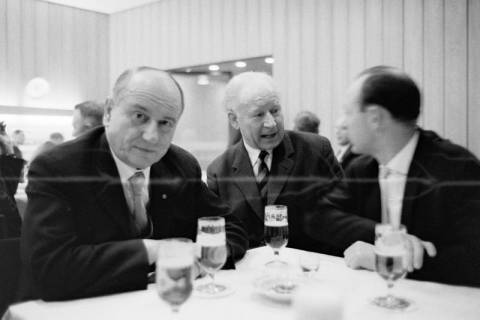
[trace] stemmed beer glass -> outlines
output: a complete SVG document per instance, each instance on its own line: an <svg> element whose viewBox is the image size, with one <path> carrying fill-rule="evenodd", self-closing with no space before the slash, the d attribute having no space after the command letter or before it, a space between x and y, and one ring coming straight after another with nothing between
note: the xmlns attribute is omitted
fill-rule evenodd
<svg viewBox="0 0 480 320"><path fill-rule="evenodd" d="M275 259L265 264L268 266L273 266L284 265L287 263L280 260L279 253L281 249L287 245L288 241L288 220L287 207L283 205L265 205L264 231L265 241L267 245L273 249Z"/></svg>
<svg viewBox="0 0 480 320"><path fill-rule="evenodd" d="M408 300L394 296L390 293L396 280L403 277L407 272L407 246L406 229L403 225L396 227L390 224L377 224L375 228L376 239L375 242L375 261L376 271L381 277L387 281L388 292L386 296L376 297L372 302L374 305L393 310L403 310L410 306L410 302Z"/></svg>
<svg viewBox="0 0 480 320"><path fill-rule="evenodd" d="M189 239L185 238L172 238L159 241L158 252L158 258L156 264L156 287L160 298L170 305L171 309L175 313L179 312L179 307L190 297L193 287L193 268L195 259L194 246L193 242Z"/></svg>
<svg viewBox="0 0 480 320"><path fill-rule="evenodd" d="M225 225L225 221L223 217L203 217L198 219L198 229L196 241L197 245L197 256L198 262L202 269L207 273L211 280L209 283L201 285L196 288L203 296L209 297L213 297L221 295L225 293L227 289L226 285L215 283L214 277L216 272L225 264L227 257Z"/></svg>

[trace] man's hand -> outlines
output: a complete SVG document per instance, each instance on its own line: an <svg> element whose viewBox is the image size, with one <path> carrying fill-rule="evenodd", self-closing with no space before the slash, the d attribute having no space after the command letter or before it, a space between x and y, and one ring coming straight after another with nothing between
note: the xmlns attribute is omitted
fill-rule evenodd
<svg viewBox="0 0 480 320"><path fill-rule="evenodd" d="M146 250L148 258L148 262L150 266L151 265L156 262L158 255L158 250L159 240L145 239L142 240Z"/></svg>
<svg viewBox="0 0 480 320"><path fill-rule="evenodd" d="M344 254L346 265L351 268L356 269L362 268L370 270L375 270L375 260L374 245L361 241L357 241L344 251ZM410 273L415 269L420 269L423 265L424 251L431 257L436 256L436 249L433 243L421 240L413 235L408 234L406 235L407 247L407 269Z"/></svg>

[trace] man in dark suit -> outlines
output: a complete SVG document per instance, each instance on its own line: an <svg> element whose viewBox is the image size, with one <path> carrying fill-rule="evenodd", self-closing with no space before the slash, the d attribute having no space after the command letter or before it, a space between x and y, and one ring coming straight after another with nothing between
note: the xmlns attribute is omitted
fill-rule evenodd
<svg viewBox="0 0 480 320"><path fill-rule="evenodd" d="M243 256L247 246L246 235L238 219L227 213L228 208L202 183L199 163L186 151L171 144L174 132L184 107L183 94L178 84L169 74L154 68L141 67L125 71L116 82L111 100L106 105L104 126L93 130L72 141L58 146L38 156L30 166L27 192L29 199L22 232L21 247L26 279L31 281L34 296L49 300L69 299L146 288L149 272L157 257L158 238L183 237L195 239L197 228L197 218L203 216L225 216L226 222L229 263Z"/></svg>
<svg viewBox="0 0 480 320"><path fill-rule="evenodd" d="M376 67L365 70L354 83L349 91L346 112L348 131L354 150L365 154L354 161L346 172L346 180L320 202L316 213L310 216L310 232L321 240L345 250L346 265L374 270L374 254L373 245L375 224L381 221L397 226L402 223L408 230L409 264L412 278L449 283L480 286L480 280L480 164L477 158L466 149L440 137L436 133L418 128L416 123L420 110L420 93L418 87L408 75L394 68L386 67Z"/></svg>
<svg viewBox="0 0 480 320"><path fill-rule="evenodd" d="M241 132L242 140L229 148L209 165L207 172L209 188L230 204L235 214L244 224L248 232L250 248L264 245L264 206L268 204L280 204L288 206L289 240L288 246L308 250L324 251L328 248L319 248L319 244L305 234L304 208L315 203L315 196L305 197L300 200L297 196L299 192L318 182L328 185L331 180L342 176L342 172L335 158L329 141L325 138L314 134L285 131L279 98L271 77L265 74L256 72L247 72L234 77L227 86L225 96L225 105L231 125Z"/></svg>

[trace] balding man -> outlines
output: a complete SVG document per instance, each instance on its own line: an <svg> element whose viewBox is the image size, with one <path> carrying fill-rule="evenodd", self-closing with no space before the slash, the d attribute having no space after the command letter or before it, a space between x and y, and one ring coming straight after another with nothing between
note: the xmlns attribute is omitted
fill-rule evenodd
<svg viewBox="0 0 480 320"><path fill-rule="evenodd" d="M315 134L285 131L280 99L272 78L265 73L247 72L236 76L227 85L224 103L231 125L240 131L242 139L227 150L210 164L207 170L209 188L230 204L235 214L244 224L248 232L250 248L264 245L264 205L275 204L288 206L289 242L288 246L308 250L325 251L320 245L305 235L304 210L315 203L316 195L306 199L299 196L301 191L315 184L323 184L327 186L331 180L342 176L342 172L336 160L329 141L325 138Z"/></svg>
<svg viewBox="0 0 480 320"><path fill-rule="evenodd" d="M184 107L183 94L178 84L168 73L149 67L140 67L123 72L114 86L112 99L107 104L104 119L104 126L94 129L74 140L56 147L38 156L30 166L27 192L29 201L25 216L21 246L26 278L33 286L34 296L49 300L69 299L146 288L148 273L157 258L158 239L174 237L196 238L197 219L202 216L224 216L226 220L227 243L230 262L243 256L247 245L246 236L237 219L227 213L228 207L202 183L200 165L190 153L170 143Z"/></svg>

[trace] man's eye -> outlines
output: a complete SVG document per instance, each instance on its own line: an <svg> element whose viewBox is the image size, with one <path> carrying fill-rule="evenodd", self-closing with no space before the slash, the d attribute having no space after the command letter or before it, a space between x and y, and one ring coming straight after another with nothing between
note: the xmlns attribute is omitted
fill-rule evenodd
<svg viewBox="0 0 480 320"><path fill-rule="evenodd" d="M161 120L163 121L159 121L158 124L163 127L173 127L173 123L174 125L173 121L165 120Z"/></svg>
<svg viewBox="0 0 480 320"><path fill-rule="evenodd" d="M148 117L144 114L140 112L135 112L133 115L133 119L138 123L143 123L147 121L148 119Z"/></svg>

